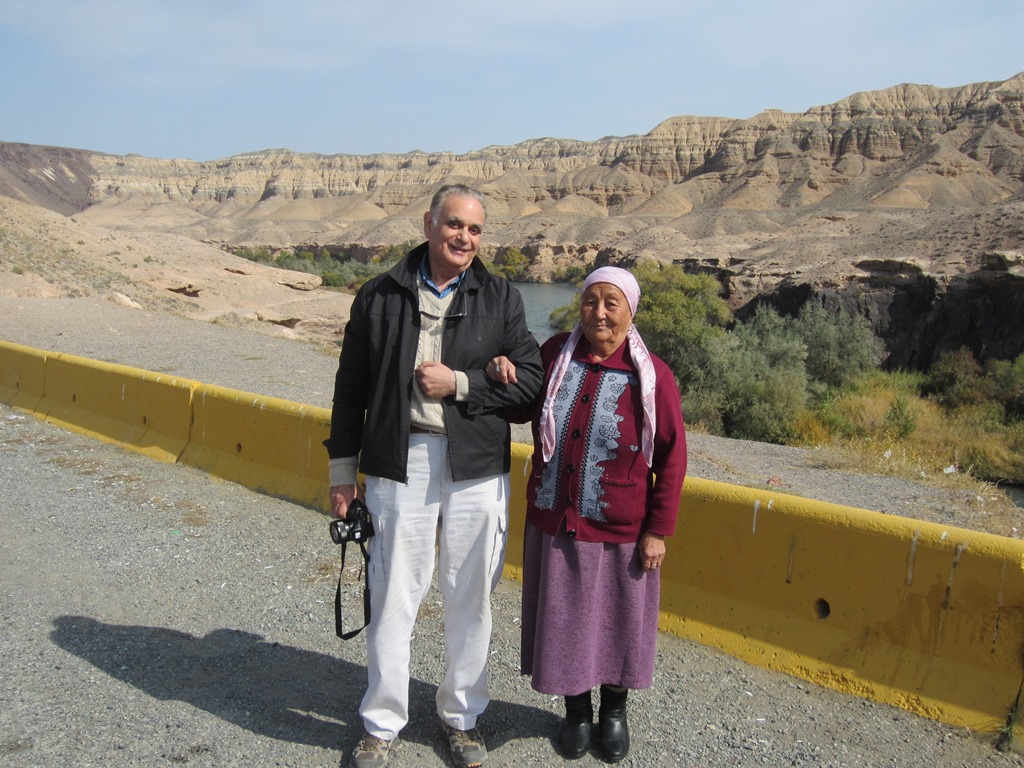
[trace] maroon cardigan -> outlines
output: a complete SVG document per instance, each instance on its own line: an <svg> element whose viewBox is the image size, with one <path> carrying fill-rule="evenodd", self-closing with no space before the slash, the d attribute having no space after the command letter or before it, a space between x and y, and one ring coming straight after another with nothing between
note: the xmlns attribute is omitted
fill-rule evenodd
<svg viewBox="0 0 1024 768"><path fill-rule="evenodd" d="M678 388L671 370L663 361L652 355L656 377L656 423L654 439L653 467L648 468L640 448L643 418L639 380L625 341L608 360L598 363L592 358L586 338L582 338L572 357L585 366L585 375L575 394L567 425L557 439L558 444L550 468L542 460L538 426L542 400L531 411L535 451L527 491L527 521L553 537L563 526L570 537L589 542L623 543L638 540L642 532L668 536L674 533L687 461L685 431ZM541 350L546 373L544 392L549 384L552 365L569 334L561 333L547 339ZM622 391L602 386L617 378L621 384L623 371L633 374Z"/></svg>

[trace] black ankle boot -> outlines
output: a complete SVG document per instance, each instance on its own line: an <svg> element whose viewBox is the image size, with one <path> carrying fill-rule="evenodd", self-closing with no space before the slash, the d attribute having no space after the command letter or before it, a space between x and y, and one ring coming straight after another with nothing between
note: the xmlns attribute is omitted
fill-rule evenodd
<svg viewBox="0 0 1024 768"><path fill-rule="evenodd" d="M629 753L630 743L626 712L628 689L614 690L608 686L602 684L599 713L600 743L604 757L610 762L617 762L623 759Z"/></svg>
<svg viewBox="0 0 1024 768"><path fill-rule="evenodd" d="M570 759L577 759L587 753L590 747L593 715L593 710L591 698L591 690L572 696L565 696L566 717L561 726L558 740L560 749L564 756Z"/></svg>

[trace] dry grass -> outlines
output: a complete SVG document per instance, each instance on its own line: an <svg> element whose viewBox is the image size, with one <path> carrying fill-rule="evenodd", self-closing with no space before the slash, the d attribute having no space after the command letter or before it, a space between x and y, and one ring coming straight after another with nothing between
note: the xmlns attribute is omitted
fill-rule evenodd
<svg viewBox="0 0 1024 768"><path fill-rule="evenodd" d="M999 488L998 482L1020 483L1024 478L1024 425L1008 427L1002 424L991 406L974 407L951 414L937 404L917 394L918 375L875 373L863 379L853 391L838 398L817 414L805 414L798 423L796 444L828 447L830 468L875 473L928 484L958 493L963 499L974 499L1008 516L1018 511L1009 496Z"/></svg>

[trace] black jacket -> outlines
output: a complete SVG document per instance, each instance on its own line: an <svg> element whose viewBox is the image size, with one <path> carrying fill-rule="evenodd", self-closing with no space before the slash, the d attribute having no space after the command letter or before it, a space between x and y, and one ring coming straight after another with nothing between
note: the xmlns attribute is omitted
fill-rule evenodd
<svg viewBox="0 0 1024 768"><path fill-rule="evenodd" d="M418 299L418 272L428 246L424 242L386 273L366 282L356 295L346 327L335 384L330 437L324 443L331 458L358 456L361 473L406 482L411 392L420 327ZM531 404L540 390L543 373L538 344L527 328L521 295L503 278L491 275L476 257L457 288L445 324L442 362L453 370L465 372L469 379L469 400L457 403L453 397L443 399L453 480L459 481L510 471L510 430L501 408ZM495 355L506 355L516 366L517 384L497 384L486 376L485 367Z"/></svg>

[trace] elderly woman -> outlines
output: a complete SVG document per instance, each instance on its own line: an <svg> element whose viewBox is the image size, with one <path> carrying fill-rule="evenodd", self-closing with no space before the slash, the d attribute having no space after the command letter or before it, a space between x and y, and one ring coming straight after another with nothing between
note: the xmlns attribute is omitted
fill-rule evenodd
<svg viewBox="0 0 1024 768"><path fill-rule="evenodd" d="M534 443L533 470L528 483L524 560L521 667L537 692L564 695L566 714L557 739L565 757L580 758L591 748L593 712L591 689L600 686L598 733L604 759L614 762L626 757L630 745L626 714L627 691L652 685L659 607L660 571L666 552L664 538L674 532L686 464L685 430L676 380L667 365L648 351L632 321L641 295L637 281L626 269L605 266L590 274L581 289L579 322L570 334L556 334L541 347L547 375L541 401L532 413ZM493 375L505 377L509 363L498 358Z"/></svg>

